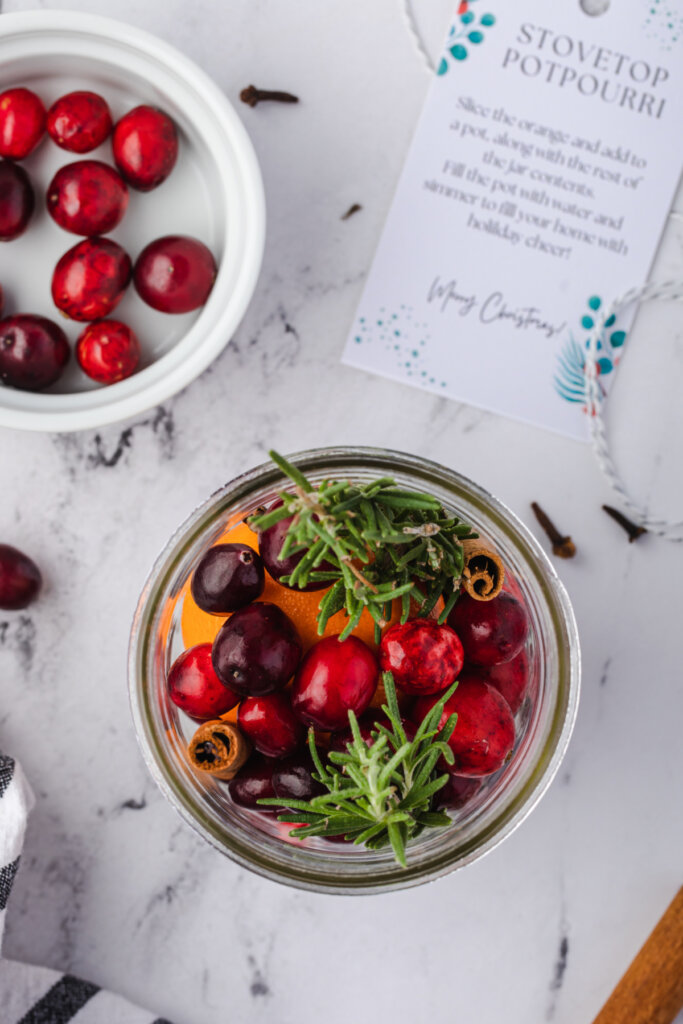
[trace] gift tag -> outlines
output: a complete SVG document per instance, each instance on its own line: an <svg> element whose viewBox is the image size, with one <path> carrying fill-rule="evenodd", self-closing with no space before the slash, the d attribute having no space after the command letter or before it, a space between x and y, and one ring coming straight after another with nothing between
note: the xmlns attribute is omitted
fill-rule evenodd
<svg viewBox="0 0 683 1024"><path fill-rule="evenodd" d="M647 278L683 166L683 2L676 0L568 0L552 5L545 0L467 0L460 2L416 131L343 357L345 363L578 438L587 439L585 378L586 346L596 315L606 301ZM599 387L606 390L624 349L632 311L617 321L607 319L598 354Z"/></svg>

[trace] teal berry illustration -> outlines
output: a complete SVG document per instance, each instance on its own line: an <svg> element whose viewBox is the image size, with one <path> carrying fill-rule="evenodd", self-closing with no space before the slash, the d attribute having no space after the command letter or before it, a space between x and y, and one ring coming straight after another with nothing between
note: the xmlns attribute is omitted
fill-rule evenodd
<svg viewBox="0 0 683 1024"><path fill-rule="evenodd" d="M622 330L612 331L598 341L597 350L603 349L603 339L609 349L618 349L622 347L626 339L626 332ZM598 296L591 296L588 300L587 305L592 314L596 312L602 307L602 299ZM589 314L584 314L581 319L581 325L587 330L591 330L595 325L595 320L593 316ZM605 333L616 323L616 316L610 315L606 320L604 324Z"/></svg>
<svg viewBox="0 0 683 1024"><path fill-rule="evenodd" d="M582 347L576 340L572 333L558 355L557 371L554 378L555 389L559 396L566 401L586 405L585 368L586 364L585 351L590 345L590 337L586 338ZM626 332L622 330L610 330L616 324L616 316L610 315L604 322L602 334L597 343L597 349L601 354L596 360L596 368L599 376L605 376L612 372L619 359L619 352L626 340ZM588 312L583 314L579 321L582 328L589 332L593 330L596 321L594 315L602 308L602 299L598 296L591 296L587 302Z"/></svg>
<svg viewBox="0 0 683 1024"><path fill-rule="evenodd" d="M485 40L485 32L481 29L488 29L494 26L496 20L494 15L490 13L485 13L479 16L470 10L470 6L476 0L464 0L460 3L456 23L451 27L448 38L446 54L440 59L437 69L437 75L443 75L449 70L449 56L453 61L461 62L467 59L469 54L469 45L478 46Z"/></svg>

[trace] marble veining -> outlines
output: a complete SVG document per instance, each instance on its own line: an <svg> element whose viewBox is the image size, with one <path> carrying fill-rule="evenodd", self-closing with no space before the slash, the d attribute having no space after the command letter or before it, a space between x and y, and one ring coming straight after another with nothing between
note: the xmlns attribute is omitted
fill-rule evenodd
<svg viewBox="0 0 683 1024"><path fill-rule="evenodd" d="M28 550L41 566L47 583L41 601L24 613L0 613L0 746L20 758L37 796L7 923L5 955L67 970L136 1000L176 1024L314 1024L429 1021L435 1024L576 1023L593 1017L679 885L683 824L679 813L682 769L679 633L682 548L644 537L634 544L600 509L613 499L586 446L341 366L341 351L429 80L393 1L278 4L273 0L163 0L70 0L69 6L129 20L172 41L202 65L233 100L248 83L294 91L302 100L296 107L236 106L262 161L268 208L268 241L260 283L245 318L217 361L185 391L132 421L74 435L50 436L4 431L0 436L0 539ZM146 771L133 734L126 687L126 648L132 613L148 570L170 533L215 487L266 458L267 451L346 443L394 447L451 465L495 492L536 532L530 501L537 500L577 542L578 557L557 567L575 606L584 654L584 690L575 734L559 776L529 820L489 857L431 886L371 899L321 897L276 886L222 859L175 816ZM635 493L672 516L683 509L680 439L683 435L683 328L678 310L660 305L642 310L610 400L615 455ZM683 222L669 223L653 274L662 279L683 273ZM453 0L436 0L417 13L436 52ZM30 10L31 0L1 0L2 11ZM354 202L363 207L347 220L340 219Z"/></svg>

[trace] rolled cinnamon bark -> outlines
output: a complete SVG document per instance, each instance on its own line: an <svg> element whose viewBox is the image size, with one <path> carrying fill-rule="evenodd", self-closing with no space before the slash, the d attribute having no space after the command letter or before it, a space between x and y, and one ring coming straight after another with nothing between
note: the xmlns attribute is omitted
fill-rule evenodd
<svg viewBox="0 0 683 1024"><path fill-rule="evenodd" d="M233 778L246 761L251 751L251 745L249 741L233 723L219 719L204 723L197 729L188 746L188 754L193 768L203 774L222 780L229 780Z"/></svg>
<svg viewBox="0 0 683 1024"><path fill-rule="evenodd" d="M677 894L617 985L609 999L592 1024L671 1024L683 1007L683 886Z"/></svg>
<svg viewBox="0 0 683 1024"><path fill-rule="evenodd" d="M469 596L478 601L489 601L498 596L502 589L505 576L505 571L503 563L499 555L482 541L478 539L471 539L462 541L464 557L464 565L462 583L464 589Z"/></svg>

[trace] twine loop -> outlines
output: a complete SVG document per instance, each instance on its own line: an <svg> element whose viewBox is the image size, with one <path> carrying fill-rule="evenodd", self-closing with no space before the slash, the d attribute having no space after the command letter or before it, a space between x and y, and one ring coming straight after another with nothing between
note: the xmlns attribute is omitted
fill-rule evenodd
<svg viewBox="0 0 683 1024"><path fill-rule="evenodd" d="M672 280L659 283L651 282L631 289L610 304L604 306L594 314L594 324L588 337L585 365L587 411L589 420L592 446L598 465L611 487L638 523L651 533L678 542L683 541L683 520L672 521L649 514L643 505L631 496L617 469L610 450L603 414L605 397L598 381L598 348L605 329L605 322L612 317L616 319L625 308L636 302L659 300L683 301L683 281Z"/></svg>

